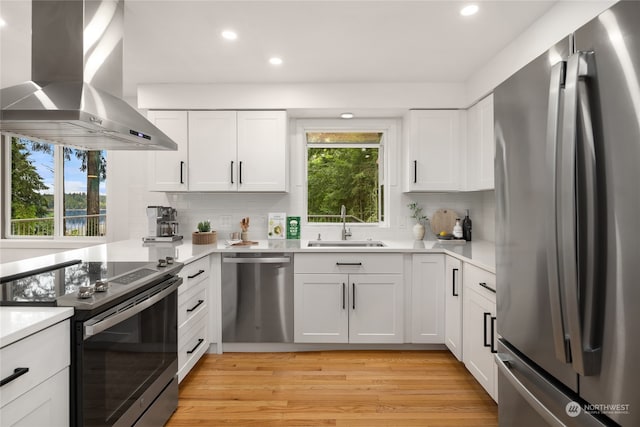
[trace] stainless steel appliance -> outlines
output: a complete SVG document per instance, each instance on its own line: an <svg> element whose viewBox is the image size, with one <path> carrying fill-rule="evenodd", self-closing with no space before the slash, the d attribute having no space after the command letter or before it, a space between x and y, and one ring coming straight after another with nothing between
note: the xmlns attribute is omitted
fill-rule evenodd
<svg viewBox="0 0 640 427"><path fill-rule="evenodd" d="M31 58L32 80L0 90L0 131L15 133L33 139L94 150L177 150L177 144L126 102L122 99L123 85L124 0L82 1L54 0L32 0L32 43Z"/></svg>
<svg viewBox="0 0 640 427"><path fill-rule="evenodd" d="M45 305L74 307L71 334L71 420L73 426L107 426L118 425L155 426L164 424L176 409L178 398L177 371L177 289L182 280L177 274L184 264L179 263L165 264L163 268L153 263L105 262L81 262L77 260L16 275L0 278L2 289L0 305Z"/></svg>
<svg viewBox="0 0 640 427"><path fill-rule="evenodd" d="M184 237L177 234L179 226L177 219L177 210L171 207L159 206L148 206L146 210L148 222L148 235L142 239L145 242L170 242L180 240Z"/></svg>
<svg viewBox="0 0 640 427"><path fill-rule="evenodd" d="M222 342L271 342L276 343L293 342L293 262L290 254L278 253L235 253L222 256Z"/></svg>
<svg viewBox="0 0 640 427"><path fill-rule="evenodd" d="M499 393L499 421L501 426L543 426L640 425L640 345L635 338L635 327L640 324L640 287L637 283L640 247L637 228L640 205L640 53L640 2L622 0L522 69L495 89L497 266L498 343Z"/></svg>

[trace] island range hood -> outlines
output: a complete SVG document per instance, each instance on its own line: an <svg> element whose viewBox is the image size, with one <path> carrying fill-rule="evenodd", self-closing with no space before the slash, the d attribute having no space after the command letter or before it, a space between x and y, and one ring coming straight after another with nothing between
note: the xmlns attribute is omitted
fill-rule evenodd
<svg viewBox="0 0 640 427"><path fill-rule="evenodd" d="M142 115L122 99L124 5L122 0L86 0L82 1L32 0L32 80L0 90L0 130L37 140L92 150L177 150L177 144Z"/></svg>

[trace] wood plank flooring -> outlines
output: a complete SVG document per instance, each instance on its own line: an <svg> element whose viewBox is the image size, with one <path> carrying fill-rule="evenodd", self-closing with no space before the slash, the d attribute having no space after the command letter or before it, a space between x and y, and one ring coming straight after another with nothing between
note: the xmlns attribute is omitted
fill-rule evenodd
<svg viewBox="0 0 640 427"><path fill-rule="evenodd" d="M447 351L324 351L320 352L274 353L226 353L222 355L209 354L204 357L181 384L178 408L166 426L368 426L421 426L426 427L449 426L497 426L497 405L457 360Z"/></svg>

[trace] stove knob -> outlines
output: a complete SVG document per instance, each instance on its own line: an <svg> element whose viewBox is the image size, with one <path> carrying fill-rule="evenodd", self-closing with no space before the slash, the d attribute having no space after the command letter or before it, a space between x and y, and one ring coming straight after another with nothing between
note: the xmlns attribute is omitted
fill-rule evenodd
<svg viewBox="0 0 640 427"><path fill-rule="evenodd" d="M107 291L109 287L109 283L107 281L103 281L99 280L100 281L96 281L95 286L95 291L98 292L105 292Z"/></svg>
<svg viewBox="0 0 640 427"><path fill-rule="evenodd" d="M174 262L174 258L170 256L167 256L166 259L167 264L173 264Z"/></svg>
<svg viewBox="0 0 640 427"><path fill-rule="evenodd" d="M78 298L81 299L87 299L92 297L94 292L94 288L91 286L79 286L78 294Z"/></svg>
<svg viewBox="0 0 640 427"><path fill-rule="evenodd" d="M167 260L165 259L159 259L158 262L157 267L166 267L167 265Z"/></svg>

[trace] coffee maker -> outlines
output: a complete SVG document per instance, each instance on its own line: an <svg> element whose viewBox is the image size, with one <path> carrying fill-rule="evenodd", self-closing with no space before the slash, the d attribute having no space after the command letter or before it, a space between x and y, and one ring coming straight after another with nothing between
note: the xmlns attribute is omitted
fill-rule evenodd
<svg viewBox="0 0 640 427"><path fill-rule="evenodd" d="M159 206L148 206L146 210L148 221L148 235L142 239L145 242L170 242L180 240L184 237L178 234L177 210L171 207Z"/></svg>

